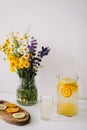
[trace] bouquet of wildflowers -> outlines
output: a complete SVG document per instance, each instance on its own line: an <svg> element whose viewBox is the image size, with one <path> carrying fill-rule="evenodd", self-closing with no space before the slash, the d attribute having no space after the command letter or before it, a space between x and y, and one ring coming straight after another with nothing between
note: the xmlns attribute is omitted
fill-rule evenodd
<svg viewBox="0 0 87 130"><path fill-rule="evenodd" d="M9 62L11 72L15 72L15 70L18 74L20 78L30 78L28 79L35 77L37 74L38 69L41 64L42 60L43 57L47 55L50 51L49 47L46 47L42 46L40 51L37 51L38 44L36 39L32 36L29 36L28 33L26 33L22 36L24 37L19 37L19 33L16 33L16 35L13 31L6 39L4 43L1 45L0 46L0 50L6 54L6 57Z"/></svg>
<svg viewBox="0 0 87 130"><path fill-rule="evenodd" d="M32 36L30 36L26 33L21 37L19 37L19 33L16 33L16 35L13 31L7 38L3 44L1 46L0 44L0 49L6 56L6 58L9 62L11 72L17 72L21 80L21 83L18 89L17 90L17 102L23 105L32 105L36 103L37 103L38 95L37 89L35 84L35 80L34 79L37 74L39 66L41 65L42 60L44 56L48 55L50 51L49 47L46 47L42 46L40 51L36 50L38 49L38 44L36 39Z"/></svg>

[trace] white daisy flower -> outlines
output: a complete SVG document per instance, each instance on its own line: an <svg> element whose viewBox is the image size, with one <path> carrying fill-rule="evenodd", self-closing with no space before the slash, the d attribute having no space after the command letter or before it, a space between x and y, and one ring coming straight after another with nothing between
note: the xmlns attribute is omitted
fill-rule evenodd
<svg viewBox="0 0 87 130"><path fill-rule="evenodd" d="M17 50L18 53L23 54L24 54L24 52L23 47L19 47Z"/></svg>
<svg viewBox="0 0 87 130"><path fill-rule="evenodd" d="M29 52L29 48L28 50L27 46L23 47L24 54L25 53Z"/></svg>

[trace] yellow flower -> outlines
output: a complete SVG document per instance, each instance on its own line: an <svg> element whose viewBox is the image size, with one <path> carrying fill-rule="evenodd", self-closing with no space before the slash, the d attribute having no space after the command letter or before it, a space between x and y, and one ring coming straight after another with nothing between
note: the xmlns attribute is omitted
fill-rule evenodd
<svg viewBox="0 0 87 130"><path fill-rule="evenodd" d="M24 63L24 67L27 68L31 67L30 66L30 62L26 61Z"/></svg>
<svg viewBox="0 0 87 130"><path fill-rule="evenodd" d="M15 60L11 60L10 63L10 68L11 72L14 72L15 70L15 64L16 66Z"/></svg>
<svg viewBox="0 0 87 130"><path fill-rule="evenodd" d="M14 55L13 54L9 54L7 58L8 58L9 62L10 61L14 59Z"/></svg>
<svg viewBox="0 0 87 130"><path fill-rule="evenodd" d="M19 58L14 57L16 58L14 58L16 66L19 64Z"/></svg>
<svg viewBox="0 0 87 130"><path fill-rule="evenodd" d="M9 44L10 43L10 39L8 38L7 38L5 43Z"/></svg>
<svg viewBox="0 0 87 130"><path fill-rule="evenodd" d="M22 62L23 62L27 59L23 56L22 56L18 59Z"/></svg>
<svg viewBox="0 0 87 130"><path fill-rule="evenodd" d="M28 39L28 37L25 33L24 35L24 39Z"/></svg>
<svg viewBox="0 0 87 130"><path fill-rule="evenodd" d="M10 62L10 66L15 67L16 63L15 60L11 60Z"/></svg>
<svg viewBox="0 0 87 130"><path fill-rule="evenodd" d="M18 69L19 62L19 58L15 57L11 60L14 60L15 64L15 68L16 66Z"/></svg>
<svg viewBox="0 0 87 130"><path fill-rule="evenodd" d="M23 62L19 62L19 63L18 67L21 68L25 67L24 66Z"/></svg>
<svg viewBox="0 0 87 130"><path fill-rule="evenodd" d="M8 44L6 43L3 44L3 49L7 49L8 48Z"/></svg>
<svg viewBox="0 0 87 130"><path fill-rule="evenodd" d="M5 52L7 53L5 54L9 54L12 53L12 48L7 48Z"/></svg>

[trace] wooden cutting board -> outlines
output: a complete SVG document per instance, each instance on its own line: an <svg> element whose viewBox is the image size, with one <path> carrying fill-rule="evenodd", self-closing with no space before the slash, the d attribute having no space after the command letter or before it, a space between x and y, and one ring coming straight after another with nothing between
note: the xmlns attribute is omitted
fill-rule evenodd
<svg viewBox="0 0 87 130"><path fill-rule="evenodd" d="M30 120L30 116L29 112L28 112L22 108L18 106L17 105L15 106L19 108L19 111L17 112L24 112L25 114L26 115L22 118L18 119L19 118L14 118L13 115L15 113L8 113L6 110L8 107L4 110L0 110L0 119L2 119L7 122L11 124L18 125L23 125L28 124ZM0 104L2 104L11 103L5 100L0 100Z"/></svg>

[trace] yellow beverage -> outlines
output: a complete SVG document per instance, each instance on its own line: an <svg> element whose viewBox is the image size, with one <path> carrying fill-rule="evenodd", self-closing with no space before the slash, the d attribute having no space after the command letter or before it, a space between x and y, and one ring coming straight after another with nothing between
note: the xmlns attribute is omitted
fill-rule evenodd
<svg viewBox="0 0 87 130"><path fill-rule="evenodd" d="M58 114L62 114L66 116L72 116L78 112L78 87L77 80L73 78L69 77L71 78L67 78L63 77L64 78L60 78L58 82L57 89L57 99L58 97L57 106L57 112Z"/></svg>

